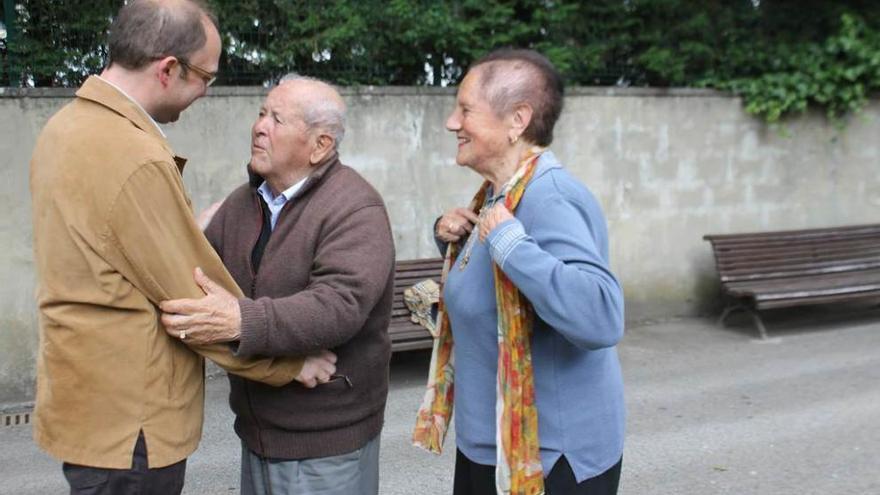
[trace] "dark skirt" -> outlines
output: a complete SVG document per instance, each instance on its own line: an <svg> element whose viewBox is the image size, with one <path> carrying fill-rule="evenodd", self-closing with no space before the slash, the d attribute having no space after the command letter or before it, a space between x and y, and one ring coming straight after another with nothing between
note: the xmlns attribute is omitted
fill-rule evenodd
<svg viewBox="0 0 880 495"><path fill-rule="evenodd" d="M565 456L561 456L545 480L546 495L617 495L622 463L622 459L616 464L601 474L578 483L570 466ZM478 464L467 458L461 451L457 449L455 466L453 495L490 495L496 493L495 484L495 466Z"/></svg>

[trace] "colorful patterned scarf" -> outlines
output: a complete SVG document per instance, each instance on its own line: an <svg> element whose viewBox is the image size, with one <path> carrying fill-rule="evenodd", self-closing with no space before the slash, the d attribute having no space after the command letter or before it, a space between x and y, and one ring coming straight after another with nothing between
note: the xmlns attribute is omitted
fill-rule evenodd
<svg viewBox="0 0 880 495"><path fill-rule="evenodd" d="M498 338L499 346L496 409L496 435L497 449L496 486L499 494L526 495L544 494L543 475L539 448L537 415L530 347L530 338L533 325L533 309L527 300L504 274L498 265L493 263L498 319ZM438 336L435 337L426 393L418 413L412 440L415 445L437 454L441 453L453 407L453 339L441 288L438 317ZM534 147L528 150L513 178L504 187L506 209L514 212L533 174L543 148ZM448 273L458 255L459 245L451 242L447 250L441 279L444 284ZM490 183L486 181L471 202L470 209L476 213L484 203ZM476 227L470 235L479 235Z"/></svg>

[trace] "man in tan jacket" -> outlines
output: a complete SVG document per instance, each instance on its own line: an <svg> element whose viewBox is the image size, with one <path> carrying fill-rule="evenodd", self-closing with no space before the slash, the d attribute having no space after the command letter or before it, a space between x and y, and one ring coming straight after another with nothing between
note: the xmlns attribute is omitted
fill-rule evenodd
<svg viewBox="0 0 880 495"><path fill-rule="evenodd" d="M161 324L157 304L163 300L203 295L191 276L197 266L229 292L242 294L197 226L180 176L185 160L175 156L157 123L172 122L195 100L203 95L216 76L221 45L215 18L194 0L134 0L121 9L111 28L109 65L100 76L90 77L76 93L76 99L51 118L38 139L31 162L31 184L40 331L34 437L39 446L64 462L63 470L73 494L177 494L182 490L186 459L196 448L201 435L204 397L204 355L233 374L279 387L295 379L306 383L335 370L332 354L309 358L243 359L234 357L226 344L187 347L185 334L169 338Z"/></svg>

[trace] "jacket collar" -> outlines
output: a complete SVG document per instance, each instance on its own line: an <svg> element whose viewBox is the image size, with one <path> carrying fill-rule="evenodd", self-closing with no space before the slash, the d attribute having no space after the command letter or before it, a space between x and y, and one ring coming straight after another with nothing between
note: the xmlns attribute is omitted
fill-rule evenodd
<svg viewBox="0 0 880 495"><path fill-rule="evenodd" d="M165 150L174 157L175 163L181 173L187 160L176 155L171 148L167 140L156 126L150 116L145 113L134 101L107 82L96 76L90 76L76 92L77 97L99 104L115 112L128 120L136 127L156 138Z"/></svg>
<svg viewBox="0 0 880 495"><path fill-rule="evenodd" d="M319 183L328 175L337 170L341 165L338 153L334 153L331 157L327 158L322 164L316 166L303 185L290 200L303 196L318 183ZM254 172L248 164L247 170L249 178L249 186L256 195L256 189L264 182L264 178Z"/></svg>

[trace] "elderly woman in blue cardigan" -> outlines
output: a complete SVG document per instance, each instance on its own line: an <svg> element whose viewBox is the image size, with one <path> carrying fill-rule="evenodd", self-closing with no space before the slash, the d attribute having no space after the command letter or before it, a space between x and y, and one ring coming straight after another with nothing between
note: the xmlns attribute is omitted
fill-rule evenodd
<svg viewBox="0 0 880 495"><path fill-rule="evenodd" d="M447 210L435 223L434 236L446 256L438 326L426 396L419 413L413 442L435 452L440 450L454 403L457 451L453 491L454 495L517 494L616 494L622 461L625 414L622 378L616 347L624 332L622 289L609 267L607 226L600 206L588 189L565 169L549 149L555 124L562 110L563 86L560 75L547 59L533 50L496 50L472 65L459 87L455 108L445 124L458 140L456 162L475 171L486 180L470 206Z"/></svg>

